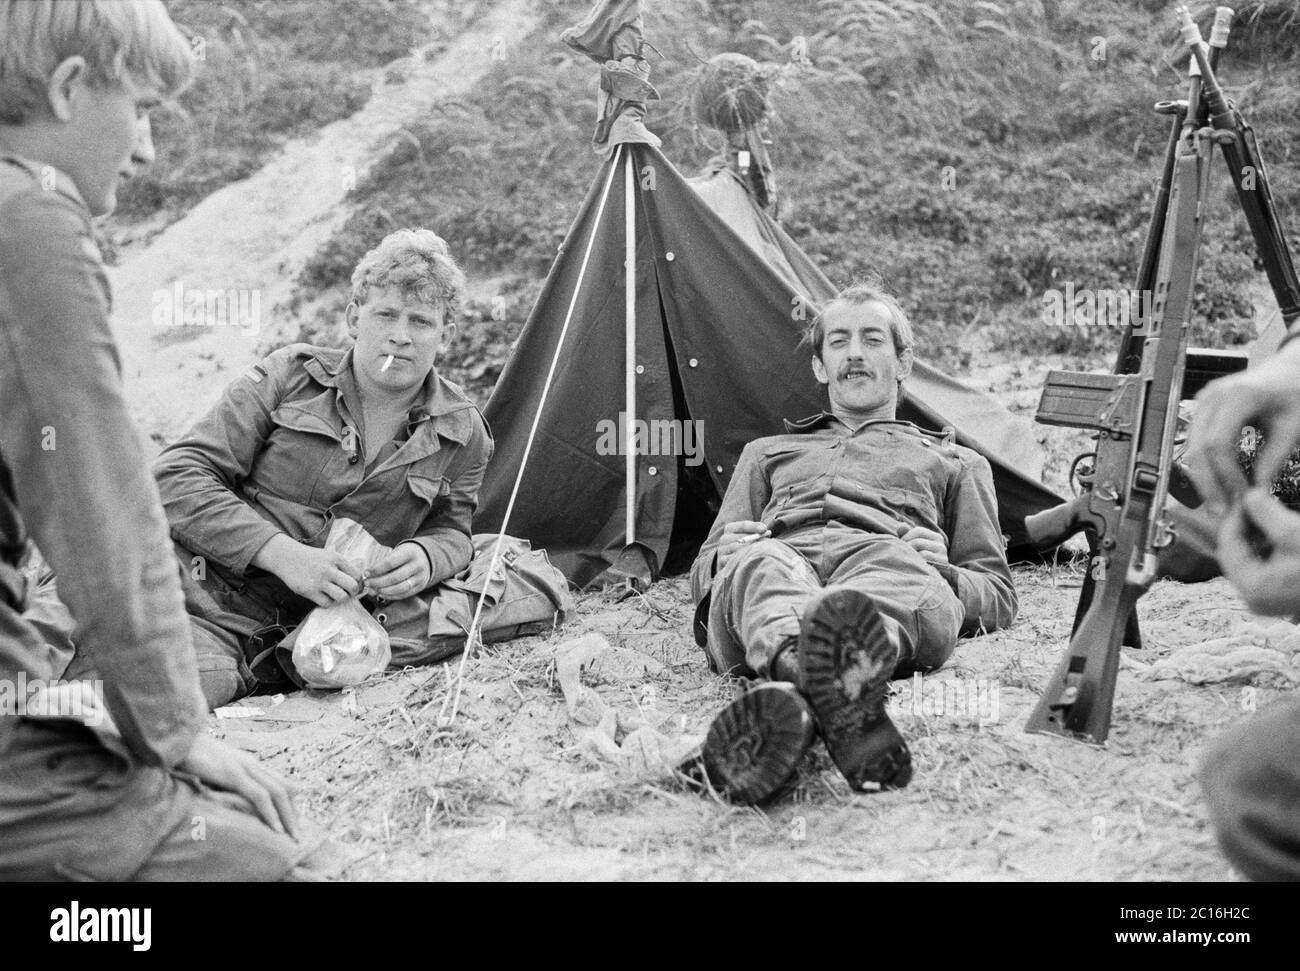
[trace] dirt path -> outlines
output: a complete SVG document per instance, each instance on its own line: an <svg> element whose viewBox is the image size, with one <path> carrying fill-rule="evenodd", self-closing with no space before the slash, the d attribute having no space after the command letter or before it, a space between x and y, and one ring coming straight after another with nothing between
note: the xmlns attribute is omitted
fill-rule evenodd
<svg viewBox="0 0 1300 971"><path fill-rule="evenodd" d="M254 359L267 337L293 331L279 310L300 267L346 220L353 209L344 196L400 140L403 127L423 118L437 102L468 92L498 56L531 32L537 20L532 0L505 0L494 5L447 42L450 25L403 63L404 81L389 83L384 69L375 73L375 91L364 109L305 138L291 141L271 162L253 176L214 193L113 271L116 335L122 351L129 399L138 425L156 441L169 440L185 428L214 401L223 387ZM184 291L238 292L245 311L258 310L253 327L242 323L213 299L203 326L177 326L172 293L179 282Z"/></svg>

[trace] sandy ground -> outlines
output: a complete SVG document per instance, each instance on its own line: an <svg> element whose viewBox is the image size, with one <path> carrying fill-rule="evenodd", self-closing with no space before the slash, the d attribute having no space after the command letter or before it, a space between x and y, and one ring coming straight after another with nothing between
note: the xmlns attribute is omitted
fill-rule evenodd
<svg viewBox="0 0 1300 971"><path fill-rule="evenodd" d="M614 590L582 595L562 630L487 648L467 665L458 715L446 725L457 665L388 674L353 691L248 699L236 718L213 716L213 730L286 772L302 790L308 814L345 847L350 861L339 874L353 880L518 879L869 880L1219 880L1236 878L1214 844L1194 774L1203 748L1222 730L1300 684L1300 637L1291 626L1249 616L1224 580L1194 585L1160 581L1138 605L1146 646L1124 650L1110 738L1105 749L1023 731L1024 724L1066 644L1082 577L1078 566L1017 567L1020 615L1011 629L964 641L947 667L922 679L895 683L890 710L911 744L917 775L905 791L852 793L818 744L792 793L762 810L728 805L668 768L674 755L702 737L715 713L745 685L710 673L689 632L691 607L685 578L662 580L641 596ZM582 672L581 681L615 717L612 743L571 710L561 683L566 650L575 638L603 636L610 649ZM982 365L972 383L993 390L1013 410L1032 412L1043 370L1059 361ZM1074 433L1043 429L1052 468L1061 475Z"/></svg>
<svg viewBox="0 0 1300 971"><path fill-rule="evenodd" d="M309 814L352 853L344 874L351 879L959 879L1214 880L1234 877L1213 843L1194 776L1201 749L1225 726L1280 695L1297 674L1253 674L1199 686L1159 669L1189 661L1202 642L1242 631L1247 617L1223 581L1193 586L1162 582L1141 603L1147 647L1124 653L1110 741L1105 749L1023 732L1023 724L1065 641L1080 577L1065 567L1018 570L1022 617L1007 631L963 642L948 667L923 679L896 683L890 709L912 745L917 777L902 792L852 793L818 746L794 792L764 811L730 806L640 758L628 758L627 733L649 724L673 742L696 739L740 684L711 675L686 630L690 610L684 580L666 580L620 604L614 592L586 596L560 632L488 648L468 666L459 714L450 725L440 724L453 667L392 673L347 694L312 693L247 700L239 718L212 717L216 733L264 757L300 785ZM582 681L618 714L620 750L610 755L588 741L592 730L571 718L557 677L556 647L591 632L609 640L611 659L585 670Z"/></svg>
<svg viewBox="0 0 1300 971"><path fill-rule="evenodd" d="M1195 586L1161 583L1141 602L1147 649L1125 652L1110 743L1105 750L1023 732L1023 724L1066 641L1081 577L1068 567L1018 569L1021 615L1013 629L964 642L946 670L897 686L890 707L912 745L917 777L903 792L854 794L817 748L793 793L764 811L730 806L663 768L662 757L702 736L715 712L742 686L711 675L688 633L690 606L684 581L669 579L620 603L617 592L584 595L561 631L488 648L468 666L456 719L446 721L454 665L384 675L353 691L250 699L212 719L212 730L287 773L299 785L307 812L346 848L348 879L978 879L1201 880L1233 877L1213 843L1193 773L1206 740L1300 681L1286 644L1273 653L1271 674L1249 658L1224 680L1197 685L1187 679L1202 644L1229 634L1244 638L1249 619L1222 580ZM501 39L508 45L532 28L530 3L501 2L430 55L413 56L399 85L377 72L375 96L364 110L288 147L258 175L218 192L126 260L114 273L117 325L134 413L156 443L172 438L204 410L269 337L291 331L279 312L298 266L349 214L346 191L400 135L402 125L475 82L474 57ZM152 320L156 293L178 281L188 288L256 289L263 315L257 331L158 328ZM572 716L559 681L565 643L594 632L611 648L582 674L583 683L610 713L604 737ZM1060 361L985 362L974 380L1019 413L1032 413L1044 370ZM1039 429L1049 453L1048 479L1057 486L1074 448L1069 434Z"/></svg>
<svg viewBox="0 0 1300 971"><path fill-rule="evenodd" d="M817 745L792 793L763 810L730 806L666 768L663 760L703 736L712 717L744 685L711 674L688 632L691 611L685 579L669 579L625 600L617 590L583 595L564 627L553 634L490 647L468 664L457 718L444 724L456 666L386 674L354 692L250 699L242 718L213 717L214 731L266 758L300 785L308 812L351 854L342 875L350 879L616 879L1222 880L1236 877L1214 845L1194 774L1202 749L1225 728L1300 684L1300 638L1291 627L1250 617L1223 580L1194 585L1159 582L1138 606L1146 644L1141 651L1124 649L1110 740L1104 749L1022 730L1066 643L1081 581L1079 567L1017 567L1021 614L1011 629L962 642L947 668L921 679L896 683L890 709L912 746L917 774L907 790L853 794ZM605 637L611 649L582 673L582 682L617 718L613 744L571 713L560 681L567 644L591 633ZM1043 370L1059 361L982 365L973 383L993 390L1015 411L1032 411ZM1044 430L1052 467L1063 466L1073 433Z"/></svg>

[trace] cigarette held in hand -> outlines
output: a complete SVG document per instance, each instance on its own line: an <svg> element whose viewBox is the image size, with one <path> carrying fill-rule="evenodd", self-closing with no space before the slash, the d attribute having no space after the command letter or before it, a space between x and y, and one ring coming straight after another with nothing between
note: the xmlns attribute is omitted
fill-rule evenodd
<svg viewBox="0 0 1300 971"><path fill-rule="evenodd" d="M384 363L381 367L381 372L387 371L393 363L395 359L395 355L389 355L386 359Z"/></svg>

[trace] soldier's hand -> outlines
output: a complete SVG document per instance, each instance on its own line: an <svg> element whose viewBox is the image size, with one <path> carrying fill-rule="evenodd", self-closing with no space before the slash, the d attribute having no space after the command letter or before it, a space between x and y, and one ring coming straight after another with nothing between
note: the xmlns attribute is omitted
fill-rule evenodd
<svg viewBox="0 0 1300 971"><path fill-rule="evenodd" d="M177 767L197 777L212 789L236 795L246 801L258 817L275 831L296 838L298 833L298 819L288 786L278 774L262 766L251 755L201 733L196 739L186 759Z"/></svg>
<svg viewBox="0 0 1300 971"><path fill-rule="evenodd" d="M771 530L760 521L736 521L725 525L716 550L716 567L719 571L736 552L751 544L771 535Z"/></svg>
<svg viewBox="0 0 1300 971"><path fill-rule="evenodd" d="M1265 434L1266 440L1255 461L1255 483L1270 485L1300 440L1300 385L1296 384L1300 367L1300 342L1295 342L1251 370L1214 381L1198 394L1196 412L1190 430L1188 450L1185 458L1195 482L1207 501L1220 508L1233 504L1249 486L1237 461L1242 427L1250 424Z"/></svg>
<svg viewBox="0 0 1300 971"><path fill-rule="evenodd" d="M320 607L342 602L359 593L362 587L362 575L360 570L341 554L304 545L282 535L267 544L276 543L268 568L280 578L291 590Z"/></svg>
<svg viewBox="0 0 1300 971"><path fill-rule="evenodd" d="M1257 487L1244 493L1241 500L1231 511L1221 527L1216 556L1224 574L1250 609L1261 614L1292 617L1300 613L1300 515L1288 509L1269 495L1264 488Z"/></svg>
<svg viewBox="0 0 1300 971"><path fill-rule="evenodd" d="M937 565L945 565L949 563L947 546L942 534L918 526L914 526L903 534L900 538L918 552L927 562Z"/></svg>
<svg viewBox="0 0 1300 971"><path fill-rule="evenodd" d="M367 579L366 589L389 600L395 600L411 596L424 590L430 584L431 576L428 559L423 550L416 543L402 543L387 552L370 572Z"/></svg>

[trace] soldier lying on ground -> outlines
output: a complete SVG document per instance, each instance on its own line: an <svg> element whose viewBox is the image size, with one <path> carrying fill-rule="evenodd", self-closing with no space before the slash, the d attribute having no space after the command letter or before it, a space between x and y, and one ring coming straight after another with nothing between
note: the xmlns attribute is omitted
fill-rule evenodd
<svg viewBox="0 0 1300 971"><path fill-rule="evenodd" d="M831 411L786 425L789 433L756 440L744 449L708 539L693 566L692 583L698 618L707 618L707 654L715 670L769 678L717 715L706 738L702 761L712 783L735 800L751 803L771 798L791 779L818 728L834 761L853 788L904 786L913 772L906 743L884 711L889 679L939 667L952 654L959 634L1011 624L1018 607L998 525L991 469L983 457L894 417L901 386L912 367L914 338L906 316L894 298L878 287L859 285L845 291L827 305L808 330L815 375L827 388Z"/></svg>
<svg viewBox="0 0 1300 971"><path fill-rule="evenodd" d="M1247 372L1214 382L1200 395L1187 458L1206 501L1221 523L1217 554L1223 573L1253 611L1300 619L1300 516L1269 495L1268 488L1300 441L1300 394L1295 379L1300 370L1300 330L1297 326L1274 357ZM1234 727L1209 750L1202 767L1202 782L1221 846L1235 865L1249 878L1261 880L1300 880L1300 700L1291 698ZM1256 486L1248 484L1237 461L1242 427L1249 424L1265 432L1265 441L1256 463Z"/></svg>
<svg viewBox="0 0 1300 971"><path fill-rule="evenodd" d="M296 816L284 783L250 757L203 733L205 715L177 573L155 487L123 397L119 362L109 325L109 288L89 220L114 209L118 182L154 159L148 110L187 82L192 68L190 48L158 2L0 0L0 700L0 860L0 880L275 879L298 873L309 848L295 840ZM61 574L63 598L79 626L81 648L102 677L102 702L51 686L50 656L37 631L21 617L27 586L16 568L31 539ZM33 685L46 685L38 712L31 707Z"/></svg>
<svg viewBox="0 0 1300 971"><path fill-rule="evenodd" d="M213 410L157 458L155 472L181 568L203 696L213 708L243 697L258 688L292 687L274 649L315 607L339 603L365 590L381 602L399 602L377 613L393 637L422 638L428 627L428 606L403 604L463 570L471 562L471 522L492 444L485 420L459 389L438 374L435 365L454 329L464 278L441 238L427 230L401 230L390 235L362 258L354 273L345 324L355 343L343 350L296 343L275 352L230 386ZM388 549L382 561L366 577L341 554L323 549L331 523L350 518ZM89 676L79 657L68 668L68 678Z"/></svg>

